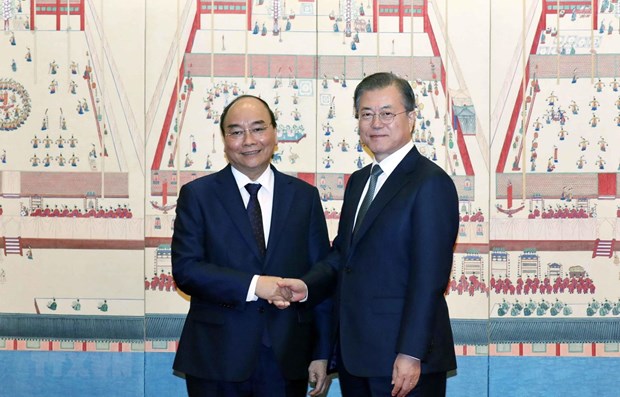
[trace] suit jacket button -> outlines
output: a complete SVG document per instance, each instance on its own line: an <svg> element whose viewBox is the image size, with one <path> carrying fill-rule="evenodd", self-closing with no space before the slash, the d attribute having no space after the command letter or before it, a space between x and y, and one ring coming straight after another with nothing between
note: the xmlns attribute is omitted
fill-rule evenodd
<svg viewBox="0 0 620 397"><path fill-rule="evenodd" d="M346 274L347 273L351 273L352 272L352 268L349 266L345 266L344 270Z"/></svg>
<svg viewBox="0 0 620 397"><path fill-rule="evenodd" d="M264 307L261 307L258 309L259 313L264 313L265 311Z"/></svg>

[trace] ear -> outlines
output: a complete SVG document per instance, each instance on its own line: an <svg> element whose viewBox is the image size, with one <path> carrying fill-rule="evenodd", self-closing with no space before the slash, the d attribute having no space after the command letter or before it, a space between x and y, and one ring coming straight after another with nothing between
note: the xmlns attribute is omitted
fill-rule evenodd
<svg viewBox="0 0 620 397"><path fill-rule="evenodd" d="M415 127L416 117L416 111L414 110L411 111L407 113L408 122L410 126L410 131L413 133Z"/></svg>

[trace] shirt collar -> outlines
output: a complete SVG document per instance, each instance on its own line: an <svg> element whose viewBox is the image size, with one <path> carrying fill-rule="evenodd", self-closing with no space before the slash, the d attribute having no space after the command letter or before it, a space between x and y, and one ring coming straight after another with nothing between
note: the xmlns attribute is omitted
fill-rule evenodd
<svg viewBox="0 0 620 397"><path fill-rule="evenodd" d="M230 166L237 185L240 191L245 191L245 185L249 183L257 183L261 184L261 189L265 189L269 193L273 193L274 181L274 173L270 165L257 180L253 181L248 177L233 166Z"/></svg>
<svg viewBox="0 0 620 397"><path fill-rule="evenodd" d="M375 160L372 165L379 164L382 170L386 177L390 175L407 154L414 146L413 141L411 140L402 147L393 153L388 156L379 163Z"/></svg>

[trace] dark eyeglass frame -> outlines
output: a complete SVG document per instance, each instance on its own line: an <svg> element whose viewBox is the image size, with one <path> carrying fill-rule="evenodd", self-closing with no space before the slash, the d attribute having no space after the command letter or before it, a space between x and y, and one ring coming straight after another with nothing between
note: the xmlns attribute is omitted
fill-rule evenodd
<svg viewBox="0 0 620 397"><path fill-rule="evenodd" d="M378 113L374 113L369 111L364 111L360 114L357 114L356 117L361 121L365 122L370 123L374 121L375 117L378 117L381 122L385 124L389 124L393 122L396 116L405 113L409 113L408 109L397 113L386 111L382 111Z"/></svg>

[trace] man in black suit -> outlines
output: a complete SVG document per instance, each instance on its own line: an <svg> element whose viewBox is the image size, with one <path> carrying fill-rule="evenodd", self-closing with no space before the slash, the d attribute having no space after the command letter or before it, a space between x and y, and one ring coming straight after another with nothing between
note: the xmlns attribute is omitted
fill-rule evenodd
<svg viewBox="0 0 620 397"><path fill-rule="evenodd" d="M190 397L303 397L308 390L308 378L316 385L310 394L317 395L325 390L327 358L330 354L330 302L310 308L303 303L292 304L292 310L279 310L268 302L288 298L275 282L284 277L300 277L311 269L312 265L327 254L329 247L328 233L317 188L279 172L270 163L277 141L276 121L273 113L262 99L247 95L237 98L226 107L221 116L220 126L229 165L220 171L193 181L183 186L178 197L172 244L172 265L174 280L180 289L191 296L190 308L182 333L173 369L185 374Z"/></svg>
<svg viewBox="0 0 620 397"><path fill-rule="evenodd" d="M418 152L411 140L416 118L414 93L408 82L390 73L376 73L363 79L355 90L354 100L360 138L375 158L372 164L352 174L346 187L337 236L329 256L300 280L284 280L278 284L293 291L292 301L307 299L306 304L311 305L330 295L337 280L335 303L337 317L337 367L342 392L344 397L385 396L445 396L447 371L457 368L452 333L444 291L449 279L458 227L458 196L452 180L443 170ZM279 307L285 307L287 302L277 301Z"/></svg>

